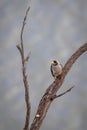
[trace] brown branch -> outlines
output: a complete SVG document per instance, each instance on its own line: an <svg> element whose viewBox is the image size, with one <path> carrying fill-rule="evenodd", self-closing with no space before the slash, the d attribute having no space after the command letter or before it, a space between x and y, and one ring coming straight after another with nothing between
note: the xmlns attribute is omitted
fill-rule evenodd
<svg viewBox="0 0 87 130"><path fill-rule="evenodd" d="M31 52L29 52L26 57L25 60L27 63L30 57Z"/></svg>
<svg viewBox="0 0 87 130"><path fill-rule="evenodd" d="M24 58L24 53L23 40L23 35L24 29L26 22L27 16L30 9L30 7L28 7L26 11L26 12L23 22L21 30L21 47L23 52L23 56Z"/></svg>
<svg viewBox="0 0 87 130"><path fill-rule="evenodd" d="M25 90L25 95L26 109L27 109L26 114L26 118L25 123L24 130L28 130L29 128L30 114L31 106L30 105L29 90L28 91L29 87L29 86L27 78L28 76L27 77L27 73L26 69L28 60L30 56L30 52L27 56L27 58L25 58L24 53L23 38L24 27L25 27L27 17L30 7L29 6L27 10L26 11L26 12L23 22L21 30L21 34L20 37L21 43L17 45L17 47L19 51L21 56L22 66L23 81Z"/></svg>
<svg viewBox="0 0 87 130"><path fill-rule="evenodd" d="M58 95L56 95L50 100L53 100L64 95L72 90L75 86L73 86L64 92Z"/></svg>
<svg viewBox="0 0 87 130"><path fill-rule="evenodd" d="M32 124L31 125L30 130L39 130L39 128L40 128L43 121L50 106L52 102L51 98L52 99L54 97L61 86L62 85L65 78L65 77L71 68L74 63L80 56L81 55L86 51L87 51L87 43L86 43L80 47L70 58L66 63L63 69L63 71L61 75L61 78L56 79L48 88L42 98L39 104L38 109L36 113L35 117Z"/></svg>

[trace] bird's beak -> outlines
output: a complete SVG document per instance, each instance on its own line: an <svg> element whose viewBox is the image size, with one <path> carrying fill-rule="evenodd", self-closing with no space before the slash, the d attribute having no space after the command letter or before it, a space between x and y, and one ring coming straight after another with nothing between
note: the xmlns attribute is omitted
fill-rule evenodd
<svg viewBox="0 0 87 130"><path fill-rule="evenodd" d="M52 61L51 64L54 64L54 61Z"/></svg>

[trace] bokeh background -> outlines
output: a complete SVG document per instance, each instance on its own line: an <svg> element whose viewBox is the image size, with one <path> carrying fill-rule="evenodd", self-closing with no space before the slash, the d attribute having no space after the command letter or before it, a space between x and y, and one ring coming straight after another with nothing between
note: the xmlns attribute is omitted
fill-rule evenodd
<svg viewBox="0 0 87 130"><path fill-rule="evenodd" d="M80 47L83 43L87 42L87 0L30 0L32 1L24 0L0 0L0 130L22 130L24 125L25 119L25 114L26 108L24 98L24 90L21 71L22 69L21 64L20 55L16 47L16 45L20 43L20 33L22 22L27 8L30 4L31 8L28 17L27 22L24 33L24 37L25 55L31 50L31 55L27 69L28 73L28 78L30 86L30 91L31 109L32 107L31 116L31 123L33 119L37 109L37 107L42 96L49 85L53 82L53 78L50 73L50 60L57 59L64 65L68 59L76 49ZM52 104L42 125L41 130L87 130L87 52L81 56L73 66L66 78L64 83L58 93L60 93L66 90L70 87L74 85L76 86L71 92L56 100Z"/></svg>

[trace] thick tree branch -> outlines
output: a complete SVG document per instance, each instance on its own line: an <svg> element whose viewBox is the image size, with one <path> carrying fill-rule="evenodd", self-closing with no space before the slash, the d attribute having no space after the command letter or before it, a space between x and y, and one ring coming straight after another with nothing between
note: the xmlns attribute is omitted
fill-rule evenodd
<svg viewBox="0 0 87 130"><path fill-rule="evenodd" d="M30 114L31 106L30 105L29 90L29 86L27 78L28 76L27 75L26 66L27 68L27 63L29 59L30 55L30 53L28 54L26 58L25 59L24 53L23 38L24 27L25 27L27 17L30 7L28 7L28 10L27 8L26 12L23 22L21 30L21 34L20 37L21 43L17 45L18 50L19 50L21 56L22 66L23 81L25 90L25 95L26 109L27 109L26 114L26 118L25 123L24 130L28 130L29 128Z"/></svg>
<svg viewBox="0 0 87 130"><path fill-rule="evenodd" d="M65 78L65 77L71 68L74 63L80 56L81 55L86 51L87 51L87 43L86 43L80 47L70 58L66 63L63 69L63 71L61 75L61 78L56 79L48 88L42 98L39 104L38 109L36 113L35 117L32 124L31 125L30 130L39 130L40 127L42 123L44 118L45 118L47 112L52 102L51 98L52 99L54 97L61 86L62 85Z"/></svg>
<svg viewBox="0 0 87 130"><path fill-rule="evenodd" d="M66 78L64 77L66 76L68 72L71 68L74 63L80 56L81 55L86 51L87 51L87 43L86 43L80 47L70 58L66 63L63 69L63 70L62 78Z"/></svg>
<svg viewBox="0 0 87 130"><path fill-rule="evenodd" d="M27 108L26 114L26 118L25 123L24 130L40 130L39 129L44 119L51 104L53 100L71 91L73 87L72 87L66 91L61 94L57 96L56 94L59 89L62 85L67 74L76 60L86 51L87 51L87 43L86 43L77 50L70 58L66 63L64 67L63 66L63 71L60 77L55 79L55 80L47 89L45 93L40 101L36 114L32 123L30 129L29 129L30 115L31 108L30 103L29 90L29 86L27 78L28 76L27 77L27 72L26 70L28 61L30 57L30 52L28 53L26 57L25 57L24 53L23 38L24 27L25 27L27 16L30 9L30 7L29 6L27 10L26 11L26 12L23 22L21 30L20 39L21 43L17 45L17 47L19 51L21 56L22 66L23 81L25 90L25 94L26 110Z"/></svg>

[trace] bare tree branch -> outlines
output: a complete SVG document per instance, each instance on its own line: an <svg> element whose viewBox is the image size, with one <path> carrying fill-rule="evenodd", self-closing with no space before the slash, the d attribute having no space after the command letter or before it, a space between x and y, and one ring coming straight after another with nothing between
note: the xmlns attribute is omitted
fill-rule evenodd
<svg viewBox="0 0 87 130"><path fill-rule="evenodd" d="M23 79L25 91L25 95L26 109L27 109L26 114L26 118L25 123L24 130L28 130L29 128L30 114L31 108L30 104L29 91L29 84L27 78L28 77L27 74L26 67L28 60L30 56L30 52L27 56L27 58L25 58L24 53L23 38L24 27L25 27L27 17L30 7L29 6L27 10L26 11L26 12L23 22L21 30L21 34L20 37L21 43L17 45L17 47L20 53L21 57L22 65L22 69Z"/></svg>
<svg viewBox="0 0 87 130"><path fill-rule="evenodd" d="M23 56L24 58L24 53L23 40L23 35L24 29L26 22L27 16L30 9L30 7L28 7L26 11L25 18L24 16L23 24L21 30L21 47L23 52Z"/></svg>
<svg viewBox="0 0 87 130"><path fill-rule="evenodd" d="M30 128L30 130L39 130L39 128L40 128L43 121L52 102L51 98L52 99L54 97L61 86L63 84L65 77L71 68L74 63L80 56L81 55L86 51L87 51L87 43L86 43L80 47L70 58L66 63L63 69L63 71L61 75L61 78L56 79L47 89L45 93L40 101L38 108L38 109L35 116Z"/></svg>
<svg viewBox="0 0 87 130"><path fill-rule="evenodd" d="M40 101L36 114L30 128L30 130L39 130L44 119L51 104L53 100L71 91L73 87L72 87L66 91L61 94L60 94L57 96L56 94L59 89L62 85L67 74L76 60L86 51L87 51L87 43L86 43L78 49L70 58L66 63L64 67L63 66L63 71L60 77L54 80L54 81L47 89L45 93ZM25 123L24 130L29 130L30 114L31 108L30 104L29 89L29 84L27 79L28 75L27 77L27 72L26 70L28 61L30 57L30 52L28 53L26 57L25 57L24 53L23 38L24 27L25 27L27 17L30 7L29 6L27 10L26 11L26 12L23 22L22 26L21 31L20 37L21 43L17 45L18 50L19 50L21 57L22 65L22 69L23 79L25 91L25 95L26 109L27 109L26 114L26 118Z"/></svg>
<svg viewBox="0 0 87 130"><path fill-rule="evenodd" d="M31 52L30 51L27 55L25 60L26 60L27 63L30 57Z"/></svg>
<svg viewBox="0 0 87 130"><path fill-rule="evenodd" d="M63 74L62 78L66 78L64 77L66 76L68 72L71 68L74 63L80 56L81 55L86 51L87 51L87 43L83 44L70 58L66 63L63 69Z"/></svg>
<svg viewBox="0 0 87 130"><path fill-rule="evenodd" d="M50 100L53 100L64 95L72 90L75 86L73 86L64 92L58 95L54 95L54 97Z"/></svg>

